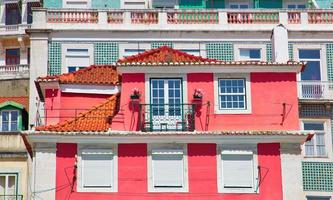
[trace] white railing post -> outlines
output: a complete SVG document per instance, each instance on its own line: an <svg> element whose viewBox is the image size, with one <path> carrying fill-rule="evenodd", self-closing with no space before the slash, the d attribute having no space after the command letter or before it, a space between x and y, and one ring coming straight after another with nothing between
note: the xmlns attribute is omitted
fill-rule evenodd
<svg viewBox="0 0 333 200"><path fill-rule="evenodd" d="M166 11L160 11L158 14L158 24L164 26L165 24L166 26L168 22L167 19L168 21L167 13Z"/></svg>
<svg viewBox="0 0 333 200"><path fill-rule="evenodd" d="M219 10L218 13L218 17L219 21L218 23L222 25L224 25L228 24L228 18L227 13L228 12Z"/></svg>
<svg viewBox="0 0 333 200"><path fill-rule="evenodd" d="M279 23L284 25L288 24L288 13L285 11L280 11L279 14Z"/></svg>
<svg viewBox="0 0 333 200"><path fill-rule="evenodd" d="M308 24L308 13L306 12L301 12L301 17L300 15L301 20L301 24Z"/></svg>
<svg viewBox="0 0 333 200"><path fill-rule="evenodd" d="M131 14L131 12L129 11L125 11L124 14L124 24L128 24L128 25L132 23Z"/></svg>
<svg viewBox="0 0 333 200"><path fill-rule="evenodd" d="M103 26L107 24L108 24L108 19L107 12L105 11L99 11L98 14L98 24L99 24Z"/></svg>
<svg viewBox="0 0 333 200"><path fill-rule="evenodd" d="M34 19L32 24L32 28L39 29L41 29L46 28L47 18L47 10L45 9L37 9L33 10L33 19Z"/></svg>

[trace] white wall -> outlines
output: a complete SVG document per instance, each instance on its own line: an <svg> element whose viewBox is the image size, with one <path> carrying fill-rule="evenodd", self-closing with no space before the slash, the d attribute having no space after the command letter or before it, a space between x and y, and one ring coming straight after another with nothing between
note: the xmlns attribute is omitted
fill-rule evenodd
<svg viewBox="0 0 333 200"><path fill-rule="evenodd" d="M37 142L34 152L33 167L33 171L31 185L32 190L31 199L37 199L54 200L55 196L56 176L56 144L52 144L42 143L38 144Z"/></svg>

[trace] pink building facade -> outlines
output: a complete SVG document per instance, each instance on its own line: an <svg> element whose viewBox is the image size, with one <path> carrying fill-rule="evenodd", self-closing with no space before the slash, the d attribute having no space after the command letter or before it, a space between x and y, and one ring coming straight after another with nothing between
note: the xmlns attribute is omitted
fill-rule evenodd
<svg viewBox="0 0 333 200"><path fill-rule="evenodd" d="M300 173L300 163L290 161L300 159L300 145L310 138L311 134L300 131L299 123L296 76L304 67L304 63L292 62L280 63L258 62L226 62L193 56L164 46L138 55L119 60L115 66L91 67L76 72L53 77L40 78L35 82L47 109L44 124L24 134L35 151L36 169L40 171L34 180L39 188L42 184L56 189L39 194L44 198L61 200L104 199L159 199L163 200L172 199L192 200L205 199L273 200L292 199L292 195L301 192L301 188L292 188L293 183L301 185L301 180L287 174L292 170L296 173ZM38 164L43 157L45 165Z"/></svg>

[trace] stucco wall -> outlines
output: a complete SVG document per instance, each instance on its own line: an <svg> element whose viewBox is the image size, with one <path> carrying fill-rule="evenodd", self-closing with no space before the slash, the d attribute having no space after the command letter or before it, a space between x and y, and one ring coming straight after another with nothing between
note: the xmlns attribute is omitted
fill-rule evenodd
<svg viewBox="0 0 333 200"><path fill-rule="evenodd" d="M28 200L28 195L27 197L28 191L27 192L28 188L28 163L26 158L10 158L6 159L0 159L0 173L18 173L18 178L19 182L18 189L18 195L23 195L23 200Z"/></svg>
<svg viewBox="0 0 333 200"><path fill-rule="evenodd" d="M26 152L26 148L23 140L21 136L17 133L10 134L2 132L1 134L0 132L0 153L1 151L6 152Z"/></svg>
<svg viewBox="0 0 333 200"><path fill-rule="evenodd" d="M0 86L1 84L0 91L0 96L4 97L13 96L28 96L29 92L29 80L27 79L17 79L13 80L0 80Z"/></svg>
<svg viewBox="0 0 333 200"><path fill-rule="evenodd" d="M46 123L49 124L53 124L67 120L72 119L76 116L83 112L87 111L93 107L98 105L106 101L106 99L111 95L99 94L93 94L71 93L63 93L58 89L46 89L45 94L45 107L47 111L46 116L47 116Z"/></svg>
<svg viewBox="0 0 333 200"><path fill-rule="evenodd" d="M189 193L147 193L147 144L118 144L118 192L114 193L103 193L81 192L76 192L75 169L75 156L77 153L77 144L69 144L59 143L57 146L56 171L56 187L63 188L56 191L56 199L61 200L66 199L77 200L90 199L99 200L106 199L129 200L154 199L165 200L169 199L190 200L229 200L233 199L242 200L282 200L281 160L280 159L279 144L258 144L258 162L262 170L259 194L223 194L217 193L217 173L216 144L188 144L188 155Z"/></svg>
<svg viewBox="0 0 333 200"><path fill-rule="evenodd" d="M251 81L251 88L252 110L251 114L214 114L214 107L214 94L214 78L212 73L192 73L187 75L187 88L187 95L188 103L192 103L192 96L195 89L202 89L204 93L203 104L210 102L210 106L204 105L197 111L195 120L196 126L196 130L299 130L298 102L297 95L296 73L251 73L250 77ZM138 116L139 106L131 104L130 96L133 88L138 88L142 94L140 103L145 103L145 74L122 74L121 109L120 116L116 117L112 125L113 130L138 130Z"/></svg>

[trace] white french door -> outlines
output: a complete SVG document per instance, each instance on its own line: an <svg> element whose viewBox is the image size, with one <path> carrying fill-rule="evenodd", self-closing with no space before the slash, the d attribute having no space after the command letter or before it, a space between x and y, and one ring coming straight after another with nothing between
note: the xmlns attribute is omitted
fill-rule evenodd
<svg viewBox="0 0 333 200"><path fill-rule="evenodd" d="M151 89L150 94L151 102L150 106L151 114L151 127L155 130L162 130L160 131L169 130L176 130L181 129L183 125L182 122L183 117L182 114L182 105L183 101L182 96L182 79L178 78L170 78L164 79L156 78L152 78L150 81Z"/></svg>

